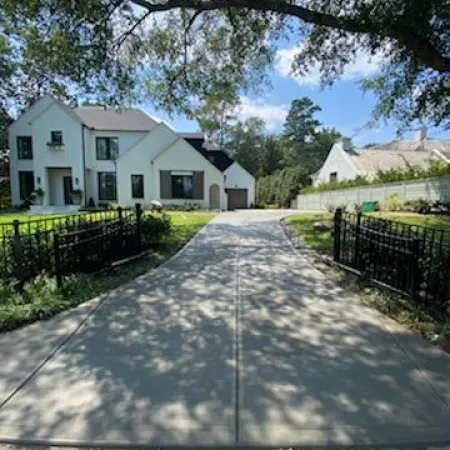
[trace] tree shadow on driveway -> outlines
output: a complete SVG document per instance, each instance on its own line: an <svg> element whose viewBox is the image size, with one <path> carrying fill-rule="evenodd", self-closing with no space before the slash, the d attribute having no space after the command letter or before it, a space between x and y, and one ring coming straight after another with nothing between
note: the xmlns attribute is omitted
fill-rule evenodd
<svg viewBox="0 0 450 450"><path fill-rule="evenodd" d="M215 446L252 445L306 445L422 442L448 439L449 410L444 401L450 379L446 357L425 344L409 341L414 350L406 354L398 344L405 333L376 313L364 307L311 267L307 260L294 253L273 217L234 223L228 216L215 221L175 258L162 267L111 293L80 330L0 411L0 436L4 438L72 443ZM425 361L424 369L419 370L416 358Z"/></svg>

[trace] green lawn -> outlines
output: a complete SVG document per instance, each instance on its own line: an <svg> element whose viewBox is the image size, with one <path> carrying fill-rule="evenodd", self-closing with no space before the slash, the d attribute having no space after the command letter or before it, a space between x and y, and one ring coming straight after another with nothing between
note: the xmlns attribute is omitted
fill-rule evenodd
<svg viewBox="0 0 450 450"><path fill-rule="evenodd" d="M38 215L16 212L18 213L0 213L0 237L4 232L13 230L13 221L18 219L21 225L20 229L22 233L28 233L29 230L33 231L38 227L41 229L52 230L57 222L59 224L78 220L79 214L72 214ZM117 214L113 211L105 211L99 212L91 211L93 212L80 213L86 216L86 220L92 221L96 221L106 217L115 217ZM54 222L51 219L59 219Z"/></svg>
<svg viewBox="0 0 450 450"><path fill-rule="evenodd" d="M313 249L324 252L331 252L333 243L330 231L318 231L314 230L313 225L316 222L324 222L331 225L332 223L332 214L326 213L311 214L310 213L296 215L290 216L285 219L285 222L294 228L295 232L302 237L305 242L310 245Z"/></svg>
<svg viewBox="0 0 450 450"><path fill-rule="evenodd" d="M415 213L397 212L378 212L370 214L375 217L379 217L387 219L406 223L414 225L417 225L449 231L450 231L450 216L436 215L423 215Z"/></svg>
<svg viewBox="0 0 450 450"><path fill-rule="evenodd" d="M8 284L0 284L0 332L11 330L32 322L49 318L62 311L76 306L100 294L106 293L148 271L166 260L175 253L216 215L210 212L170 212L172 226L170 233L163 238L162 242L139 259L112 269L107 272L93 276L78 274L66 278L62 288L58 289L54 279L45 276L39 277L26 284L22 292L17 292Z"/></svg>
<svg viewBox="0 0 450 450"><path fill-rule="evenodd" d="M315 231L312 225L316 222L332 223L333 217L331 213L306 213L287 217L285 222L292 226L299 236L303 238L306 243L316 250L326 252L332 252L333 241L330 232ZM372 216L401 222L416 225L445 230L450 232L450 217L438 215L422 215L414 213L392 212L377 212L371 214Z"/></svg>
<svg viewBox="0 0 450 450"><path fill-rule="evenodd" d="M428 339L433 339L434 343L450 353L450 327L447 317L441 314L437 314L427 309L427 304L418 304L391 292L382 290L375 287L362 278L357 277L349 273L321 264L321 268L328 276L332 277L344 288L360 296L363 302L375 308ZM285 222L314 249L321 253L332 253L333 239L330 232L318 232L313 229L314 222L325 222L332 223L332 215L328 213L320 213L316 214L306 213L287 217ZM431 215L427 216L409 213L376 212L374 216L422 226L433 227L450 231L450 218L441 216Z"/></svg>
<svg viewBox="0 0 450 450"><path fill-rule="evenodd" d="M0 213L0 224L11 224L14 220L18 220L22 222L26 222L34 220L39 220L45 218L50 218L61 217L61 215L36 215L17 212L18 213Z"/></svg>

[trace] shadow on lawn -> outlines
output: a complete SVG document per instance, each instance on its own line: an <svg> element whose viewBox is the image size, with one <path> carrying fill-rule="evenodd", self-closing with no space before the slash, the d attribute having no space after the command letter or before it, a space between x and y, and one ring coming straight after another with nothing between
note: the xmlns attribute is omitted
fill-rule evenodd
<svg viewBox="0 0 450 450"><path fill-rule="evenodd" d="M24 439L100 441L157 445L235 445L237 435L240 443L259 445L310 444L314 442L341 444L390 443L411 439L427 441L448 432L450 413L444 402L450 402L450 369L444 355L399 329L391 329L391 336L377 313L363 307L310 265L306 259L294 253L276 220L257 217L244 225L225 214L200 233L195 243L162 267L115 291L83 327L0 412L0 435ZM396 342L410 349L411 355L427 367L423 373L409 360ZM3 352L15 353L23 357L32 350L18 342ZM440 392L431 389L424 374L435 383ZM236 279L236 262L240 273Z"/></svg>

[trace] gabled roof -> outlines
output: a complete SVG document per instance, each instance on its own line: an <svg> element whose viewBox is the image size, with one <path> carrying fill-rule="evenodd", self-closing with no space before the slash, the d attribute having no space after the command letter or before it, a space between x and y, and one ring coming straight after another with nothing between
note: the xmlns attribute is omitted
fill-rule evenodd
<svg viewBox="0 0 450 450"><path fill-rule="evenodd" d="M431 152L435 150L446 151L450 152L450 140L446 140L428 139L429 138L421 140L395 140L387 143L375 145L368 148L370 150L387 150L399 152L410 151L420 151Z"/></svg>
<svg viewBox="0 0 450 450"><path fill-rule="evenodd" d="M355 151L347 151L347 154L351 160L359 174L363 176L374 176L380 171L388 171L394 169L406 170L413 167L427 168L432 160L448 162L447 155L450 156L450 141L427 139L421 140L399 140L373 146Z"/></svg>
<svg viewBox="0 0 450 450"><path fill-rule="evenodd" d="M158 125L158 122L151 118L139 109L107 109L103 107L95 107L89 106L76 108L72 111L89 127L96 130L113 131L150 131Z"/></svg>
<svg viewBox="0 0 450 450"><path fill-rule="evenodd" d="M398 152L386 150L369 150L362 150L359 154L349 154L350 157L356 169L359 174L368 176L375 175L380 171L388 171L394 169L406 170L413 167L418 167L425 168L429 166L431 160L435 160L439 159L437 156L430 152L418 151L406 151Z"/></svg>
<svg viewBox="0 0 450 450"><path fill-rule="evenodd" d="M205 139L204 135L197 133L180 133L180 136L214 165L221 171L224 171L234 163L234 160L229 156L227 152L222 149L213 141L209 141Z"/></svg>

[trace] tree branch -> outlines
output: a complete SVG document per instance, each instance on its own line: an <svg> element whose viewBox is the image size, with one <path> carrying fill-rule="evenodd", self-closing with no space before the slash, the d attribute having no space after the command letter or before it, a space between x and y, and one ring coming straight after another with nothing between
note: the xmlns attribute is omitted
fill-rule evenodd
<svg viewBox="0 0 450 450"><path fill-rule="evenodd" d="M130 28L120 36L118 37L117 42L117 47L120 47L131 34L153 13L149 11L146 13L138 19L136 23L135 22L131 28Z"/></svg>
<svg viewBox="0 0 450 450"><path fill-rule="evenodd" d="M284 0L168 0L164 3L155 3L149 0L130 0L135 4L147 9L150 13L167 11L182 8L204 11L222 9L231 7L249 9L282 14L296 17L305 22L321 26L344 30L353 33L359 33L377 35L381 37L394 39L414 54L424 64L440 72L450 72L450 58L444 55L425 37L419 35L415 30L410 28L393 26L381 31L373 22L367 21L362 22L358 19L347 16L337 16L312 10L302 6L290 3Z"/></svg>

